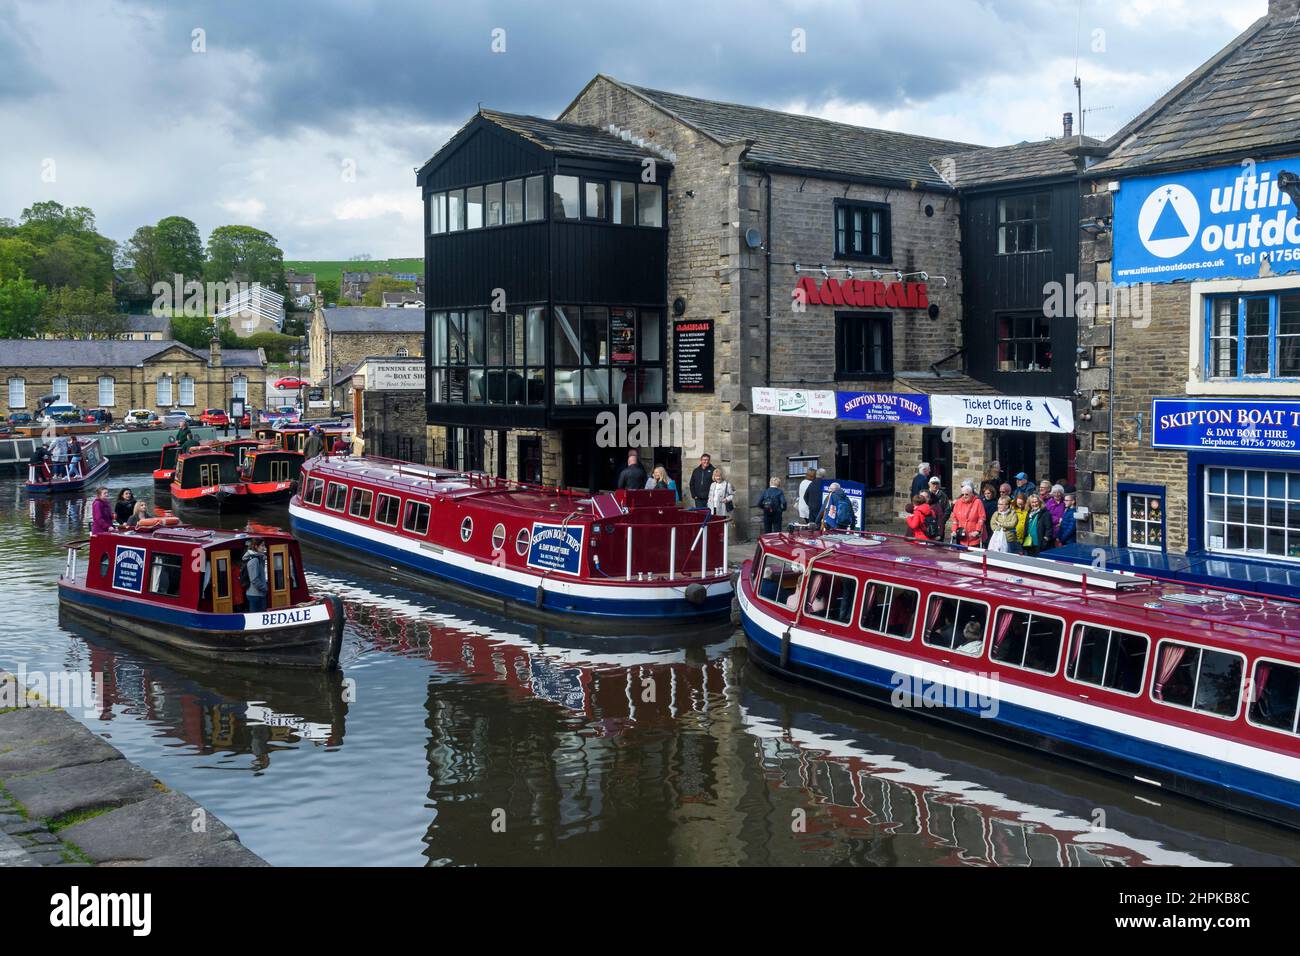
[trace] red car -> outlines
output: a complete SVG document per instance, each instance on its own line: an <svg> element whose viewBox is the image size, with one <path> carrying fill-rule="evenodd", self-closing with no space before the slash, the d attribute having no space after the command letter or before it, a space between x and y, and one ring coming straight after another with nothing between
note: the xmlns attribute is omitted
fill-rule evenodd
<svg viewBox="0 0 1300 956"><path fill-rule="evenodd" d="M229 419L225 411L220 408L211 408L205 410L200 416L199 420L202 425L213 426L227 426L230 424Z"/></svg>
<svg viewBox="0 0 1300 956"><path fill-rule="evenodd" d="M284 377L275 381L274 388L284 390L298 389L308 387L310 383L297 377Z"/></svg>

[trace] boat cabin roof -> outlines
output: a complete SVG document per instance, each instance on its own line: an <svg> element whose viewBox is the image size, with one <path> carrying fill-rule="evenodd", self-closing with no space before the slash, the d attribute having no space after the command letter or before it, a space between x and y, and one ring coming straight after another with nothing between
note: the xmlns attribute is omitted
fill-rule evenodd
<svg viewBox="0 0 1300 956"><path fill-rule="evenodd" d="M147 540L154 549L175 553L189 553L196 547L206 551L244 545L250 540L256 538L271 542L296 542L291 534L267 528L260 528L254 531L205 528L183 525L171 525L142 530L138 529L120 530L94 535L91 540L93 544L102 542L107 546L118 544L138 546L142 540Z"/></svg>
<svg viewBox="0 0 1300 956"><path fill-rule="evenodd" d="M1266 653L1284 646L1294 652L1300 650L1300 601L1295 601L1087 567L1048 558L993 553L887 535L842 533L830 534L784 532L761 536L763 551L789 557L815 558L814 571L854 571L865 579L877 578L891 584L918 585L998 606L1009 604L1056 615L1064 611L1104 624L1156 636L1151 631L1180 633L1193 643L1213 637L1215 643Z"/></svg>

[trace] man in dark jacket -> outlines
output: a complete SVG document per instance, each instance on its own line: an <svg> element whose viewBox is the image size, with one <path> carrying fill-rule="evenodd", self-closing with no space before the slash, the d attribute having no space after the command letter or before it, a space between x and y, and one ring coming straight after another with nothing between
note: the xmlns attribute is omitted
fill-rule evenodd
<svg viewBox="0 0 1300 956"><path fill-rule="evenodd" d="M808 522L815 528L820 527L822 514L825 469L818 469L815 477L810 482L804 494L804 500L809 512Z"/></svg>
<svg viewBox="0 0 1300 956"><path fill-rule="evenodd" d="M309 460L320 456L324 450L324 440L318 426L312 426L308 436L304 445L304 460Z"/></svg>
<svg viewBox="0 0 1300 956"><path fill-rule="evenodd" d="M689 482L690 493L696 508L704 508L708 506L708 498L713 476L714 467L708 454L701 455L699 465L693 470Z"/></svg>
<svg viewBox="0 0 1300 956"><path fill-rule="evenodd" d="M644 467L639 462L639 453L633 450L628 453L626 467L619 473L616 483L616 489L639 490L645 489L648 477Z"/></svg>
<svg viewBox="0 0 1300 956"><path fill-rule="evenodd" d="M918 467L918 473L913 477L910 494L913 498L918 494L928 489L931 467L928 462L923 462Z"/></svg>
<svg viewBox="0 0 1300 956"><path fill-rule="evenodd" d="M931 507L940 523L940 527L944 527L951 512L951 500L942 487L938 476L931 476L928 483L928 500Z"/></svg>

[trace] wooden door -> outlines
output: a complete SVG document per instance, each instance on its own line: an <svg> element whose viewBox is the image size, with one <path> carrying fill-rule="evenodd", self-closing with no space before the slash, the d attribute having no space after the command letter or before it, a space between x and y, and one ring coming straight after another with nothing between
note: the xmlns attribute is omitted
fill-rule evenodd
<svg viewBox="0 0 1300 956"><path fill-rule="evenodd" d="M231 563L231 553L228 549L210 552L210 565L212 576L212 594L213 612L218 613L233 613L233 597L231 583L232 568Z"/></svg>
<svg viewBox="0 0 1300 956"><path fill-rule="evenodd" d="M289 571L289 547L285 542L268 546L267 568L269 608L280 608L289 606L291 602L291 585Z"/></svg>

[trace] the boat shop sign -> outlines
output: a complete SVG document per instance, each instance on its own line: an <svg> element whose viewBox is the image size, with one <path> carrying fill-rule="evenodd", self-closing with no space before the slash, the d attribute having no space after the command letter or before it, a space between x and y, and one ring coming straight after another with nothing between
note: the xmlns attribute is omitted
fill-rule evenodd
<svg viewBox="0 0 1300 956"><path fill-rule="evenodd" d="M363 371L365 388L372 391L415 390L423 391L425 387L425 368L423 360L406 362L396 361L366 362Z"/></svg>

